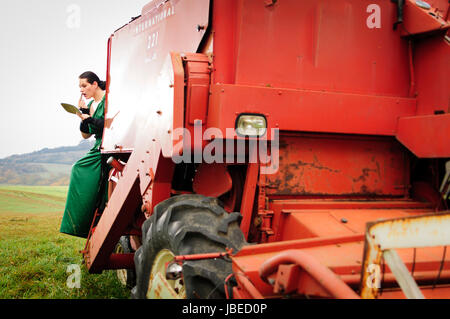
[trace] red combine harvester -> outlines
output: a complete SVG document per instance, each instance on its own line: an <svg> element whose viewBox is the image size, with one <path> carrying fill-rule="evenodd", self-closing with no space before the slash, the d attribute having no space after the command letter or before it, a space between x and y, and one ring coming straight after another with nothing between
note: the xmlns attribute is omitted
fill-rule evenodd
<svg viewBox="0 0 450 319"><path fill-rule="evenodd" d="M141 15L113 33L108 42L107 107L102 152L112 167L109 179L109 200L104 211L96 213L83 255L90 273L116 268L132 288L134 298L281 298L285 297L330 298L450 298L450 252L445 251L450 242L450 215L447 211L450 176L450 73L449 2L445 0L194 0L154 0L144 7Z"/></svg>

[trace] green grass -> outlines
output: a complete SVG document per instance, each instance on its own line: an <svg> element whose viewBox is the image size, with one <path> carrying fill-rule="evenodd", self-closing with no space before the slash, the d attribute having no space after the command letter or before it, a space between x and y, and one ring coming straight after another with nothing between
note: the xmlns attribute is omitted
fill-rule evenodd
<svg viewBox="0 0 450 319"><path fill-rule="evenodd" d="M73 237L59 233L59 228L65 203L67 187L0 186L0 299L88 299L129 298L130 294L129 290L120 285L114 271L106 271L100 275L90 274L82 263L82 257L79 251L83 249L85 244L85 239ZM81 271L81 287L71 289L66 284L71 273L67 273L67 267L72 264L80 265Z"/></svg>
<svg viewBox="0 0 450 319"><path fill-rule="evenodd" d="M0 190L3 191L25 192L43 195L54 196L56 200L64 201L68 190L68 186L27 186L7 185L0 185Z"/></svg>
<svg viewBox="0 0 450 319"><path fill-rule="evenodd" d="M57 212L63 211L68 188L63 186L58 187L44 186L0 186L0 214L11 213L16 213L21 215L26 214Z"/></svg>

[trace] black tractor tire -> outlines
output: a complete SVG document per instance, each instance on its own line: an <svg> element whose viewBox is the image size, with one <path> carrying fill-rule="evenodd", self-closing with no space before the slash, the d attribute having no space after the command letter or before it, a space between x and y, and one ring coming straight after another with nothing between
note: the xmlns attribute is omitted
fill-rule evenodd
<svg viewBox="0 0 450 319"><path fill-rule="evenodd" d="M136 273L134 269L128 269L124 270L120 269L122 270L117 270L117 276L118 280L121 284L126 286L127 288L132 289L136 284ZM134 250L132 248L129 236L121 236L118 243L116 244L115 251L117 253L134 253Z"/></svg>
<svg viewBox="0 0 450 319"><path fill-rule="evenodd" d="M227 248L233 248L233 254L238 252L246 243L239 225L241 217L240 213L228 213L220 206L217 199L200 195L179 195L166 200L155 206L153 214L142 226L142 246L135 252L135 262L137 279L136 286L132 290L132 298L143 299L147 297L150 275L155 258L161 250L170 250L174 256L221 252L225 252ZM225 299L224 283L226 278L232 273L231 259L226 258L207 259L192 261L184 261L182 268L183 280L185 292L187 299Z"/></svg>

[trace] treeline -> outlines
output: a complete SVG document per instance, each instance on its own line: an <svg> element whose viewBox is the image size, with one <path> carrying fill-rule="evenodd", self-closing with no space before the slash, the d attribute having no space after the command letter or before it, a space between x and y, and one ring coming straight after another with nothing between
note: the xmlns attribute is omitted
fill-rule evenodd
<svg viewBox="0 0 450 319"><path fill-rule="evenodd" d="M93 147L95 141L86 140L82 140L78 145L74 146L65 146L51 149L45 148L41 150L30 153L18 155L13 155L0 160L0 165L4 164L21 163L43 163L64 164L71 165L75 162L80 158L80 154L83 154Z"/></svg>

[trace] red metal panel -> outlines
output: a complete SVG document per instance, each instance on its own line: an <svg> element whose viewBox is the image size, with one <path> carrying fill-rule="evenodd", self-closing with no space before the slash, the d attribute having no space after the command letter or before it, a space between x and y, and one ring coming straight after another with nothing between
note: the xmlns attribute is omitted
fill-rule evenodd
<svg viewBox="0 0 450 319"><path fill-rule="evenodd" d="M407 36L417 34L424 33L432 31L449 29L450 25L449 23L445 21L446 12L441 12L432 7L429 9L419 7L416 3L416 0L406 0L404 7L404 11L403 34Z"/></svg>
<svg viewBox="0 0 450 319"><path fill-rule="evenodd" d="M382 215L391 218L409 217L415 215L423 215L428 210L396 210L392 209L387 211L371 209L347 210L348 209L337 210L319 210L283 210L277 230L276 239L280 241L307 238L333 236L349 236L353 234L362 233L365 231L366 223L370 221L375 220Z"/></svg>
<svg viewBox="0 0 450 319"><path fill-rule="evenodd" d="M207 104L209 97L209 86L201 84L193 84L189 89L189 93L190 97L191 107L189 108L188 117L189 124L194 124L196 120L201 120L204 124L206 121L206 110Z"/></svg>
<svg viewBox="0 0 450 319"><path fill-rule="evenodd" d="M374 2L367 0L349 0L345 1L327 0L281 0L268 7L265 1L239 1L236 21L230 20L231 30L236 25L238 29L235 45L237 56L235 68L236 78L235 83L239 84L329 91L406 97L409 89L409 76L407 56L407 42L399 37L400 30L393 31L392 26L396 18L396 5L390 1L381 1L375 2L380 9L380 28L369 26L367 21L372 13L370 9ZM222 53L220 49L215 52L218 56L229 53L230 49Z"/></svg>
<svg viewBox="0 0 450 319"><path fill-rule="evenodd" d="M450 113L450 43L442 34L437 36L421 39L414 42L414 69L416 81L417 101L417 115L432 115L436 111Z"/></svg>
<svg viewBox="0 0 450 319"><path fill-rule="evenodd" d="M227 169L226 164L222 164L216 163L209 164L203 163L197 168L197 172L194 178L193 185L193 189L196 194L201 194L207 196L218 197L226 193L231 190L232 186L232 179Z"/></svg>
<svg viewBox="0 0 450 319"><path fill-rule="evenodd" d="M399 121L397 139L401 142L419 158L445 158L450 157L450 144L447 139L450 135L450 114L445 114L443 115L435 115L401 118Z"/></svg>
<svg viewBox="0 0 450 319"><path fill-rule="evenodd" d="M180 141L174 135L174 128L183 127L184 115L184 72L180 54L172 53L167 61L168 65L165 67L164 76L172 79L166 82L160 93L165 96L164 101L160 101L161 103L158 108L149 114L145 124L136 136L135 145L136 150L139 154L136 158L139 163L139 173L141 194L144 194L152 180L152 175L156 173L156 169L160 154L169 159L177 147L173 147ZM152 169L152 174L149 170Z"/></svg>
<svg viewBox="0 0 450 319"><path fill-rule="evenodd" d="M116 244L130 222L139 203L141 198L139 190L139 185L136 172L125 171L124 176L116 187L107 207L103 213L97 226L88 244L88 250L85 256L86 265L91 273L100 272L108 266L109 257L113 251Z"/></svg>
<svg viewBox="0 0 450 319"><path fill-rule="evenodd" d="M238 22L238 12L237 14L239 0L214 0L213 6L214 56L213 55L214 62L213 83L225 83L230 84L235 82L235 68L237 52L236 47Z"/></svg>
<svg viewBox="0 0 450 319"><path fill-rule="evenodd" d="M450 6L448 0L427 0L427 1L431 6L437 10L444 16L447 14Z"/></svg>
<svg viewBox="0 0 450 319"><path fill-rule="evenodd" d="M395 135L398 118L415 115L416 109L416 99L400 98L326 92L285 89L278 89L236 85L213 85L211 88L212 94L210 101L208 117L208 127L216 127L225 132L226 128L233 128L238 115L242 113L257 113L266 115L269 129L274 128L291 131L322 132L375 135Z"/></svg>
<svg viewBox="0 0 450 319"><path fill-rule="evenodd" d="M378 218L377 214L382 211L391 210L393 217L408 214L421 213L434 209L433 205L429 203L406 200L399 200L395 201L389 200L345 200L327 199L319 198L321 199L299 200L278 200L270 201L269 207L273 212L272 228L275 236L270 237L270 242L285 240L290 240L303 238L324 237L335 235L341 236L364 232L366 222Z"/></svg>
<svg viewBox="0 0 450 319"><path fill-rule="evenodd" d="M107 268L108 259L120 237L132 220L137 207L142 203L144 197L144 206L148 212L152 212L154 206L170 196L173 167L174 164L171 159L173 148L173 143L178 142L172 140L172 130L169 125L168 130L162 130L152 123L158 123L158 117L163 116L179 127L183 127L184 83L184 73L180 55L172 54L168 58L164 72L172 81L172 85L165 88L171 91L165 91L167 99L162 107L160 113L156 112L148 118L154 121L147 123L136 137L136 146L129 159L123 171L123 176L119 181L113 192L106 208L89 242L89 249L85 257L89 271L94 272Z"/></svg>
<svg viewBox="0 0 450 319"><path fill-rule="evenodd" d="M146 131L148 124L162 132L172 132L174 128L183 126L183 110L174 109L172 99L173 93L170 85L174 85L172 75L167 69L172 67L170 52L196 52L208 26L210 0L171 0L167 1L155 0L144 8L142 16L134 20L114 33L112 37L110 63L108 107L105 117L110 120L114 119L109 127L105 129L103 141L104 152L130 151L136 147L139 134ZM170 109L164 109L169 100ZM162 111L162 116L156 115L158 111ZM169 133L167 139L173 136Z"/></svg>
<svg viewBox="0 0 450 319"><path fill-rule="evenodd" d="M173 162L171 158L164 157L156 144L147 160L144 166L149 173L148 183L144 184L141 181L141 190L144 190L142 194L143 198L143 204L146 211L146 217L150 216L153 212L154 206L170 197L170 192L172 188L173 173L175 164Z"/></svg>
<svg viewBox="0 0 450 319"><path fill-rule="evenodd" d="M209 99L210 74L211 70L209 59L206 55L200 54L187 54L182 58L185 64L186 82L186 97L185 106L186 120L185 127L188 128L193 126L196 120L202 121L202 125L205 125L206 121L207 108ZM191 133L193 135L193 129Z"/></svg>

